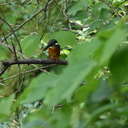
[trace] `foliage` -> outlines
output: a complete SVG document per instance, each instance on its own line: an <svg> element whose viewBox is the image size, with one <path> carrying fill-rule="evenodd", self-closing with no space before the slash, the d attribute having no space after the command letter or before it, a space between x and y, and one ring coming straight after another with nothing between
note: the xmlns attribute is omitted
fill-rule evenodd
<svg viewBox="0 0 128 128"><path fill-rule="evenodd" d="M36 65L43 70L32 70L35 68L31 65L28 65L12 66L0 77L0 127L11 127L18 128L16 127L31 128L69 128L113 128L128 127L128 121L127 117L128 113L128 52L128 19L127 15L128 9L127 10L128 3L127 1L111 0L52 0L45 1L37 0L34 1L24 0L14 1L4 0L0 2L0 17L7 21L15 32L16 36L15 38L14 33L4 40L7 35L12 32L9 26L5 22L0 21L0 40L1 61L6 60L14 60L14 55L4 43L10 46L14 45L17 50L20 50L16 38L17 37L20 43L24 55L29 58L41 58L43 59L48 57L47 51L42 53L42 50L46 45L49 40L53 38L57 39L62 48L60 58L67 60L69 64L66 66L52 65ZM19 59L23 59L23 56L17 54ZM43 7L46 9L40 11Z"/></svg>

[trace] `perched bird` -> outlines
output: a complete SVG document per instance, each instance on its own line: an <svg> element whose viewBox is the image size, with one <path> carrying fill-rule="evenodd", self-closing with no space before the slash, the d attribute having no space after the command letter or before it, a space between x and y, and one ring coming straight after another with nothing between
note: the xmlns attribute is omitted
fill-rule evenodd
<svg viewBox="0 0 128 128"><path fill-rule="evenodd" d="M60 46L57 41L58 40L52 39L48 42L48 45L42 50L44 51L48 49L49 56L51 59L55 59L57 62L59 60L60 52Z"/></svg>

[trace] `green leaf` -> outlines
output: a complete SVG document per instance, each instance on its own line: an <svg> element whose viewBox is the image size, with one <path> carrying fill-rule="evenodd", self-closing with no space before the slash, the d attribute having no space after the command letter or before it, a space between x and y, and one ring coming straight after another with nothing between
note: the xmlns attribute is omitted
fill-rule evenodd
<svg viewBox="0 0 128 128"><path fill-rule="evenodd" d="M93 30L101 28L103 26L103 22L98 20L95 21L91 24L89 29L88 30L89 32Z"/></svg>
<svg viewBox="0 0 128 128"><path fill-rule="evenodd" d="M88 5L88 1L86 0L81 0L79 1L75 4L71 6L68 10L67 14L70 15L74 15L79 11L85 9Z"/></svg>
<svg viewBox="0 0 128 128"><path fill-rule="evenodd" d="M97 89L96 88L93 92L89 93L89 95L86 101L87 107L88 110L91 111L98 108L100 106L105 104L109 102L110 97L112 96L112 92L113 92L112 88L108 83L107 81L101 80L100 82L99 80L97 85L96 84L93 86L97 86Z"/></svg>
<svg viewBox="0 0 128 128"><path fill-rule="evenodd" d="M35 102L35 101L43 99L47 94L48 89L52 87L54 85L54 81L55 83L57 79L57 76L52 73L51 74L47 75L49 74L42 74L37 77L30 82L30 84L21 95L19 98L20 103L22 104ZM35 95L33 97L33 91ZM52 85L51 83L52 81Z"/></svg>
<svg viewBox="0 0 128 128"><path fill-rule="evenodd" d="M101 102L103 100L107 99L111 96L112 92L112 89L111 88L106 81L102 80L100 83L100 85L97 91L96 91L92 94L91 98L93 102Z"/></svg>
<svg viewBox="0 0 128 128"><path fill-rule="evenodd" d="M79 103L85 102L85 100L87 100L88 95L93 92L95 92L98 87L99 83L99 81L95 79L94 78L95 74L99 71L99 68L96 67L94 68L93 69L87 77L85 83L84 84L86 85L83 85L79 88L77 90L74 95L76 101Z"/></svg>
<svg viewBox="0 0 128 128"><path fill-rule="evenodd" d="M23 119L22 123L22 127L25 128L39 128L43 127L47 128L51 128L49 125L49 123L47 117L50 117L50 115L48 111L46 110L48 109L43 108L43 111L41 110L35 112L29 113L31 114L27 115L27 117Z"/></svg>
<svg viewBox="0 0 128 128"><path fill-rule="evenodd" d="M69 15L73 15L77 13L79 11L83 9L83 7L82 3L78 2L80 3L78 3L74 5L68 10L67 14Z"/></svg>
<svg viewBox="0 0 128 128"><path fill-rule="evenodd" d="M83 62L83 58L87 58L91 56L89 55L91 55L101 46L101 42L100 42L96 39L94 39L90 42L86 42L88 43L82 42L78 42L81 44L79 44L73 49L78 51L76 51L78 53L74 53L75 51L71 52L70 56L68 57L71 64L72 62L73 64L77 62L78 60L82 60Z"/></svg>
<svg viewBox="0 0 128 128"><path fill-rule="evenodd" d="M104 8L102 8L100 14L101 18L105 20L109 20L109 16L110 14L108 10Z"/></svg>
<svg viewBox="0 0 128 128"><path fill-rule="evenodd" d="M119 44L124 38L125 36L125 29L121 27L117 27L113 32L111 36L109 36L107 41L106 41L104 49L102 54L100 63L103 63L110 58ZM106 33L101 33L104 34Z"/></svg>
<svg viewBox="0 0 128 128"><path fill-rule="evenodd" d="M98 108L93 111L92 110L91 117L92 118L87 118L90 120L86 121L91 123L93 121L97 121L97 119L101 116L99 115L103 115L106 111L107 113L110 112L112 109L113 111L115 107L116 108L117 105L115 104L109 104L105 105L99 106L99 108Z"/></svg>
<svg viewBox="0 0 128 128"><path fill-rule="evenodd" d="M85 17L87 19L88 18L88 14L86 12L82 11L83 12L79 12L74 16L70 18L73 20L85 20Z"/></svg>
<svg viewBox="0 0 128 128"><path fill-rule="evenodd" d="M101 9L104 8L108 8L108 7L105 3L101 2L97 2L93 7L92 12L92 16L94 19L98 19L100 14Z"/></svg>
<svg viewBox="0 0 128 128"><path fill-rule="evenodd" d="M98 36L99 43L100 41L102 45L101 46L96 52L94 55L94 58L101 64L103 64L109 60L112 55L115 51L117 47L125 37L125 26L121 24L119 25L111 27L113 28L106 29L100 32Z"/></svg>
<svg viewBox="0 0 128 128"><path fill-rule="evenodd" d="M55 39L56 39L61 46L62 47L67 46L65 45L75 46L76 44L76 35L74 33L67 31L57 31L59 32L55 32L49 35L50 39L54 38Z"/></svg>
<svg viewBox="0 0 128 128"><path fill-rule="evenodd" d="M30 36L26 36L21 42L21 46L23 51L23 55L24 54L29 57L33 56L37 49L40 42L40 36L38 35L28 35Z"/></svg>
<svg viewBox="0 0 128 128"><path fill-rule="evenodd" d="M5 14L5 17L7 17L6 21L7 20L9 24L15 24L16 23L16 19L19 17L15 14L14 15L15 11L13 11L13 14L10 10L9 12ZM9 28L8 25L7 27Z"/></svg>
<svg viewBox="0 0 128 128"><path fill-rule="evenodd" d="M84 9L88 6L88 0L80 0L80 2L82 5Z"/></svg>
<svg viewBox="0 0 128 128"><path fill-rule="evenodd" d="M110 69L114 77L118 84L119 83L124 81L128 81L128 44L121 47L121 48L116 51L116 52L112 57L110 63Z"/></svg>
<svg viewBox="0 0 128 128"><path fill-rule="evenodd" d="M1 99L0 102L0 120L4 119L11 114L11 107L13 102L14 96L15 95L12 95L6 98Z"/></svg>

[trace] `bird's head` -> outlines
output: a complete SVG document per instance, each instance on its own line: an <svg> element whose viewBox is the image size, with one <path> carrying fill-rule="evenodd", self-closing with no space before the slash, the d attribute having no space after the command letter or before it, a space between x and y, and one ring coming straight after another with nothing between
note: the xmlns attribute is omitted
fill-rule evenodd
<svg viewBox="0 0 128 128"><path fill-rule="evenodd" d="M56 39L51 39L48 43L48 45L42 50L44 51L50 47L56 45L58 43Z"/></svg>

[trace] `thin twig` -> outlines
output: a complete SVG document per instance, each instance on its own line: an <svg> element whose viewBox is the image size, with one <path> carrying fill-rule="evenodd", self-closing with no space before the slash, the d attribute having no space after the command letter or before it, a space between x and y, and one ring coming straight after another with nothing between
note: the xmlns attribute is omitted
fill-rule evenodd
<svg viewBox="0 0 128 128"><path fill-rule="evenodd" d="M47 29L47 27L49 23L49 11L48 14L48 20L45 27L43 32L40 38L40 42L41 41ZM46 11L44 17L44 18L39 21L41 22L45 17L46 19Z"/></svg>
<svg viewBox="0 0 128 128"><path fill-rule="evenodd" d="M20 75L29 73L39 70L39 68L36 68L34 69L28 70L17 74L7 78L1 79L0 82L1 82L11 79L15 78ZM40 67L40 69L45 69L52 66L55 66L57 64L50 64L52 65L48 65L46 66Z"/></svg>
<svg viewBox="0 0 128 128"><path fill-rule="evenodd" d="M44 17L40 19L40 22L46 18L46 11L48 10L49 0L48 0L44 8Z"/></svg>
<svg viewBox="0 0 128 128"><path fill-rule="evenodd" d="M60 15L62 10L60 9L60 10L56 18L55 19L52 24L49 33L45 35L46 38L50 34L55 23L58 19ZM55 5L53 7L52 6L50 10L52 9L57 3L55 3ZM44 36L44 35L43 36Z"/></svg>
<svg viewBox="0 0 128 128"><path fill-rule="evenodd" d="M0 83L0 85L4 86L8 86L12 84L15 78L13 78L13 79L10 83L6 84ZM1 80L0 79L0 81L1 81Z"/></svg>
<svg viewBox="0 0 128 128"><path fill-rule="evenodd" d="M5 41L7 45L8 43L7 39L6 38ZM9 47L8 49L13 53L13 52ZM5 36L4 31L3 33L4 38Z"/></svg>

